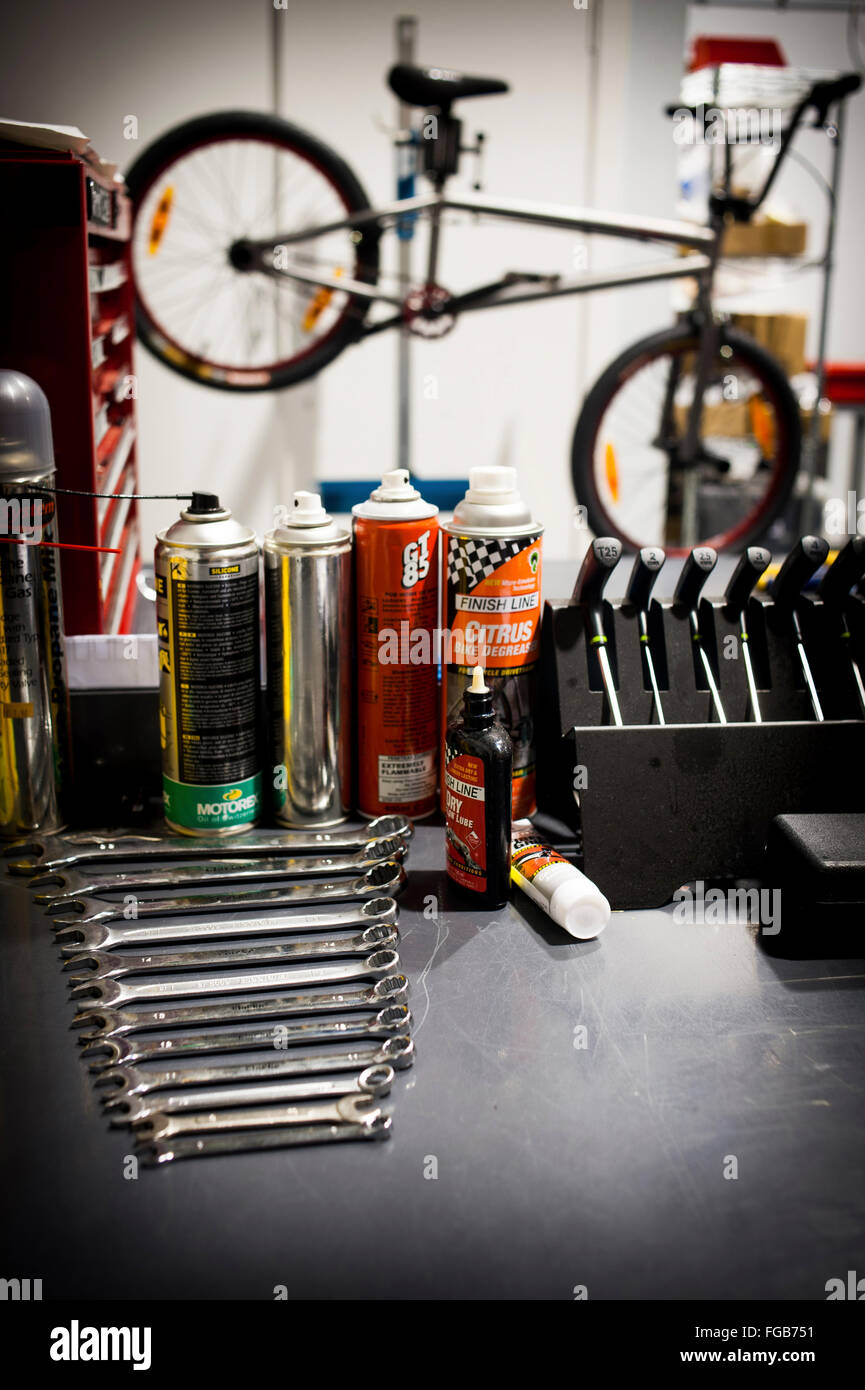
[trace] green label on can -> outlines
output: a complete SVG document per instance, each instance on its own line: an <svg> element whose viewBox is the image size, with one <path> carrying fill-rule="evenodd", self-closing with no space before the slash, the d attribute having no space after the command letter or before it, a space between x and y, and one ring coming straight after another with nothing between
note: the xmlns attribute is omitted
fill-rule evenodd
<svg viewBox="0 0 865 1390"><path fill-rule="evenodd" d="M178 782L163 775L163 793L166 819L174 825L190 830L213 831L246 827L254 823L259 817L261 804L262 776L258 774L238 781L214 785L197 785Z"/></svg>

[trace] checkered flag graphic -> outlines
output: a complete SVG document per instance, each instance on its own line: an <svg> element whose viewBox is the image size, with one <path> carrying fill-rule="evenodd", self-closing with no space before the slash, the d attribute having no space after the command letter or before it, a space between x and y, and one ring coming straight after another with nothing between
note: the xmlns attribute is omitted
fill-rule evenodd
<svg viewBox="0 0 865 1390"><path fill-rule="evenodd" d="M516 539L499 540L491 539L487 540L468 537L463 538L450 536L448 548L448 577L452 588L460 587L463 575L467 581L467 587L470 591L482 580L493 574L495 570L517 555L524 544Z"/></svg>

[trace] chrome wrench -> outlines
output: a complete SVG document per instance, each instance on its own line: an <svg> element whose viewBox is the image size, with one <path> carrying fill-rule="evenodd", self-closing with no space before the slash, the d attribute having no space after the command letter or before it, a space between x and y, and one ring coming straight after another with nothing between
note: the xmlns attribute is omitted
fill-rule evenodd
<svg viewBox="0 0 865 1390"><path fill-rule="evenodd" d="M133 920L117 926L100 923L61 925L55 924L55 940L61 944L61 954L66 957L78 954L83 950L95 951L137 945L152 945L201 941L209 943L223 939L268 936L272 934L289 935L334 929L352 930L378 924L393 925L398 921L398 905L392 897L377 897L368 900L358 907L331 912L284 917L242 919L218 918L214 921L165 923L149 920L139 924Z"/></svg>
<svg viewBox="0 0 865 1390"><path fill-rule="evenodd" d="M137 891L176 891L184 886L230 885L277 881L287 879L349 875L357 876L384 860L401 860L409 850L407 840L394 846L392 839L371 842L360 854L345 856L304 856L262 859L254 862L228 858L190 865L179 865L168 872L156 872L151 869L100 876L75 870L37 875L30 883L31 888L56 885L56 889L35 894L34 902L39 905L51 905L49 911L61 910L64 903L81 896L101 898L107 895Z"/></svg>
<svg viewBox="0 0 865 1390"><path fill-rule="evenodd" d="M334 1101L270 1107L256 1107L198 1114L163 1115L159 1113L140 1122L135 1128L142 1140L166 1140L178 1135L199 1134L204 1131L225 1131L347 1122L354 1123L383 1113L370 1096L347 1096Z"/></svg>
<svg viewBox="0 0 865 1390"><path fill-rule="evenodd" d="M110 980L91 981L71 988L71 997L79 1002L80 1011L88 1011L93 1004L110 1007L143 1000L154 1001L224 994L228 995L314 984L326 984L356 980L371 976L379 978L397 972L399 965L399 956L394 950L384 950L354 961L299 968L293 970L267 971L249 975L241 974L165 981L148 979L139 983Z"/></svg>
<svg viewBox="0 0 865 1390"><path fill-rule="evenodd" d="M13 861L8 864L9 873L30 877L37 873L65 869L75 865L168 860L208 860L227 853L233 858L263 858L286 853L359 852L373 839L394 838L397 843L410 839L414 832L412 822L403 815L384 815L361 827L328 831L250 831L236 838L169 836L157 833L147 834L130 831L89 831L22 838L3 849L2 856Z"/></svg>
<svg viewBox="0 0 865 1390"><path fill-rule="evenodd" d="M262 998L241 999L227 1002L216 999L197 1004L134 1011L96 1008L78 1014L70 1027L90 1030L80 1033L79 1040L82 1045L124 1037L131 1033L176 1027L245 1023L252 1021L348 1011L378 1011L383 1004L399 1003L409 994L409 982L403 974L395 973L378 980L372 985L319 993L301 993Z"/></svg>
<svg viewBox="0 0 865 1390"><path fill-rule="evenodd" d="M258 1105L276 1105L311 1099L340 1097L346 1095L360 1095L381 1099L390 1092L395 1074L389 1064L368 1067L356 1077L337 1078L318 1078L261 1084L230 1086L193 1093L177 1092L158 1093L151 1096L117 1096L105 1098L103 1102L113 1126L126 1126L159 1114L177 1114Z"/></svg>
<svg viewBox="0 0 865 1390"><path fill-rule="evenodd" d="M155 972L205 969L281 962L293 960L314 960L361 955L396 945L400 937L395 926L373 925L356 935L339 938L314 938L310 941L286 943L274 942L253 946L147 955L126 955L109 952L91 952L79 954L65 960L64 970L86 970L86 974L72 975L69 983L75 986L92 980L115 979L131 974L149 974Z"/></svg>
<svg viewBox="0 0 865 1390"><path fill-rule="evenodd" d="M371 1067L384 1066L402 1070L412 1067L414 1059L414 1043L407 1035L388 1039L372 1049L344 1049L332 1052L293 1054L257 1062L228 1064L180 1069L155 1070L146 1072L135 1066L112 1068L101 1073L96 1080L96 1086L113 1087L113 1097L146 1095L157 1091L191 1087L271 1081L293 1077L366 1070Z"/></svg>
<svg viewBox="0 0 865 1390"><path fill-rule="evenodd" d="M252 909L259 905L282 907L330 902L334 900L356 900L383 894L395 895L402 891L406 881L406 873L401 864L393 861L382 861L354 880L317 883L309 886L298 885L258 891L248 890L214 896L199 894L154 900L137 900L131 909L129 904L103 902L93 897L73 898L61 904L62 909L79 915L55 918L57 926L75 926L76 920L85 923L136 920L157 916Z"/></svg>
<svg viewBox="0 0 865 1390"><path fill-rule="evenodd" d="M392 1117L382 1112L373 1112L360 1121L353 1123L319 1124L289 1128L283 1127L218 1134L214 1133L155 1141L142 1141L137 1149L141 1162L147 1166L161 1166L178 1160L274 1150L325 1143L389 1139L392 1128Z"/></svg>
<svg viewBox="0 0 865 1390"><path fill-rule="evenodd" d="M244 1051L279 1050L309 1043L372 1039L407 1034L411 1026L411 1013L405 1004L391 1004L370 1018L346 1019L315 1018L305 1022L287 1024L276 1022L269 1027L243 1030L216 1029L210 1033L178 1032L172 1037L130 1039L126 1037L81 1038L83 1058L95 1057L90 1066L90 1072L97 1073L111 1067L178 1056L185 1057Z"/></svg>

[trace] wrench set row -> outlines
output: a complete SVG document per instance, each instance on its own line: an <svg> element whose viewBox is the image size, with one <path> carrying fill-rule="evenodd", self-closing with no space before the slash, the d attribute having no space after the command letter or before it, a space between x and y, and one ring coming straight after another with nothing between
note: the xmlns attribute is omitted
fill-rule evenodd
<svg viewBox="0 0 865 1390"><path fill-rule="evenodd" d="M131 1126L142 1162L153 1165L188 1157L389 1136L392 1121L383 1104L398 1071L413 1065L407 980L400 970L397 896L407 880L403 864L414 828L407 818L391 814L353 832L251 832L233 840L87 832L37 837L5 849L10 873L29 876L35 899L49 914L77 1011L73 1024L111 1124Z"/></svg>
<svg viewBox="0 0 865 1390"><path fill-rule="evenodd" d="M812 588L829 555L823 538L805 535L791 548L770 584L762 584L773 556L762 546L745 549L720 597L703 596L718 559L711 547L698 547L685 559L671 599L656 600L652 591L666 556L659 548L646 548L633 557L622 601L605 599L607 580L623 560L619 540L599 538L587 551L571 599L544 604L538 762L539 810L570 827L583 855L582 867L616 908L661 907L683 882L761 879L769 827L776 814L862 810L856 771L865 749L865 537L852 536Z"/></svg>

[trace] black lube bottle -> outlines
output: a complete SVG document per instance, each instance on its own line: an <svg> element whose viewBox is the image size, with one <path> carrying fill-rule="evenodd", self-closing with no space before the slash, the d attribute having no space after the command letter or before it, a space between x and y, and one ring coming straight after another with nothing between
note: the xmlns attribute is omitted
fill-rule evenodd
<svg viewBox="0 0 865 1390"><path fill-rule="evenodd" d="M464 692L462 718L447 729L445 751L446 866L449 876L479 908L493 909L502 906L508 900L510 875L512 744L506 729L496 721L491 690L484 683L482 667L476 666L471 683Z"/></svg>

